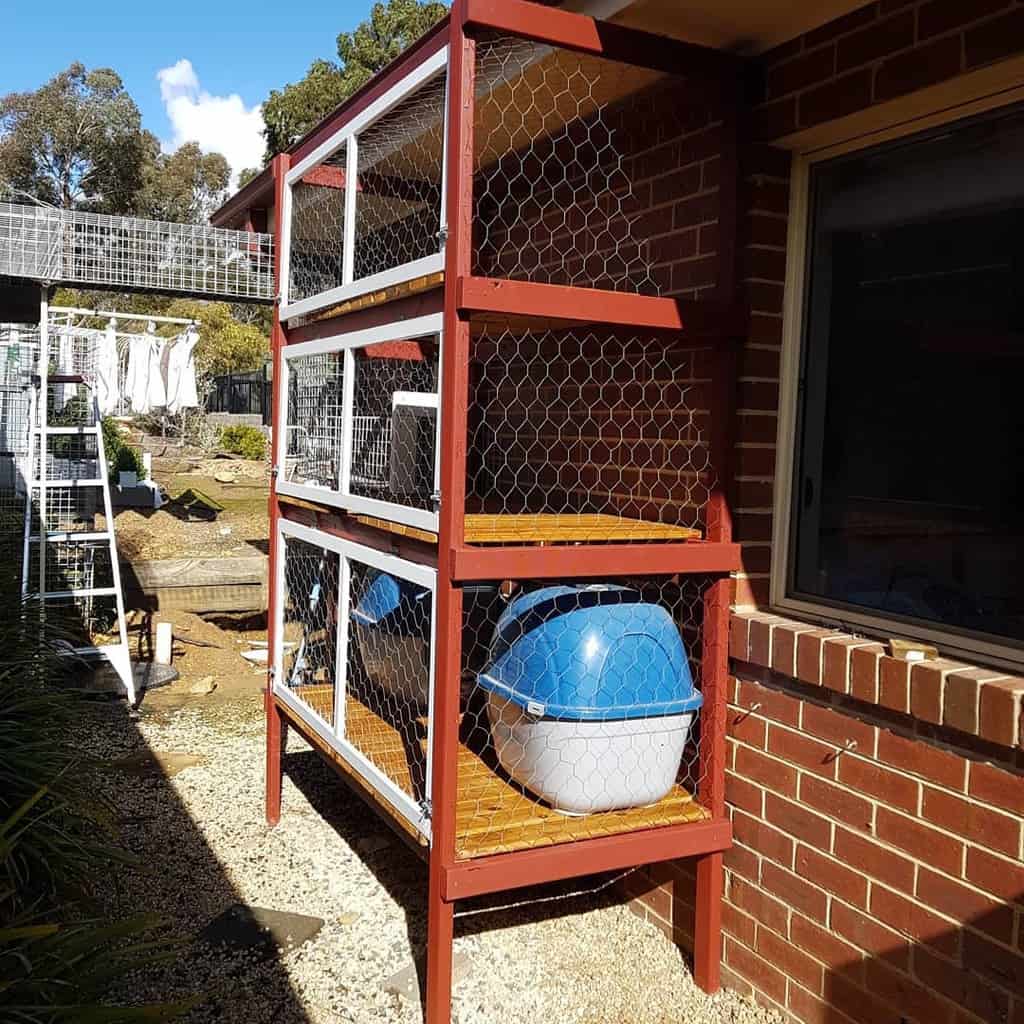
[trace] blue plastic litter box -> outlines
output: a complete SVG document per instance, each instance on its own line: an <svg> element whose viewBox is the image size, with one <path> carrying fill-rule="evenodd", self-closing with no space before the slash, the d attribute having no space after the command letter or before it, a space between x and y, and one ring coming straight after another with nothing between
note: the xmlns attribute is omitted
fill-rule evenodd
<svg viewBox="0 0 1024 1024"><path fill-rule="evenodd" d="M584 814L654 804L668 794L674 783L693 720L703 701L699 692L695 692L686 652L677 626L663 606L645 601L637 591L616 585L551 586L524 594L507 605L496 626L488 665L477 681L487 693L492 737L500 764L516 780L558 810L571 814Z"/></svg>

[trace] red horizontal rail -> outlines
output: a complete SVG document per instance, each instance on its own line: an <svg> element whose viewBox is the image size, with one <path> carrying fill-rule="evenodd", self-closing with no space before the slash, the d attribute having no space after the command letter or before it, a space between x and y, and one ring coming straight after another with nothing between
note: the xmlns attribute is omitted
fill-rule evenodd
<svg viewBox="0 0 1024 1024"><path fill-rule="evenodd" d="M664 543L581 545L551 547L507 546L500 547L468 546L453 548L451 554L452 578L461 581L514 579L593 578L626 575L661 575L682 573L723 575L741 569L741 550L738 544L694 541L682 543Z"/></svg>
<svg viewBox="0 0 1024 1024"><path fill-rule="evenodd" d="M728 850L732 844L732 826L727 818L667 826L460 861L445 870L444 897L447 902L518 888L684 857L689 857Z"/></svg>
<svg viewBox="0 0 1024 1024"><path fill-rule="evenodd" d="M443 312L443 288L440 284L422 292L342 313L288 330L287 344L302 342L410 320L423 316Z"/></svg>
<svg viewBox="0 0 1024 1024"><path fill-rule="evenodd" d="M661 330L680 331L703 336L738 336L744 331L744 319L740 309L711 302L654 297L623 292L478 277L462 277L457 284L457 306L463 314L486 313L521 318L531 317L589 323L600 323Z"/></svg>
<svg viewBox="0 0 1024 1024"><path fill-rule="evenodd" d="M467 0L465 24L562 48L570 49L677 75L717 75L739 68L739 60L734 56L708 47L598 20L591 17L520 0Z"/></svg>

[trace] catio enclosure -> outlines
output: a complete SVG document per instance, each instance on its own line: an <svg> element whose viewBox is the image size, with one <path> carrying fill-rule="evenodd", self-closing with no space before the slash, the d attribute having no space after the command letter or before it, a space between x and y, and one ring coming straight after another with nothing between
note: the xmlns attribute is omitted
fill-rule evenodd
<svg viewBox="0 0 1024 1024"><path fill-rule="evenodd" d="M730 137L738 66L715 52L517 1L464 0L446 20L274 165L280 307L275 327L275 490L272 506L271 686L268 692L268 819L279 818L282 736L294 726L430 861L427 1020L449 1020L453 905L462 898L683 856L699 858L696 977L710 991L718 986L720 858L732 839L723 796L728 576L738 565L726 495L737 318L730 269L707 281L660 239L682 212L649 182L652 150L686 143L679 96L700 90ZM697 163L695 245L717 245L721 267L729 268L737 185L735 161L722 158L712 181Z"/></svg>

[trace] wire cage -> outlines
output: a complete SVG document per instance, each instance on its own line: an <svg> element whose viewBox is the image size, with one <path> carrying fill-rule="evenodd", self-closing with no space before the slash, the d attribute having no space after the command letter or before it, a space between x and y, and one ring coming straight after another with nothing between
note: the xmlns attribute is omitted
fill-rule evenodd
<svg viewBox="0 0 1024 1024"><path fill-rule="evenodd" d="M440 416L439 403L440 316L428 316L378 329L372 329L289 346L284 352L281 388L286 414L279 427L278 489L283 493L334 504L361 514L384 517L426 529L436 529Z"/></svg>
<svg viewBox="0 0 1024 1024"><path fill-rule="evenodd" d="M105 528L102 489L98 486L52 487L46 491L45 521L47 532L65 533L69 534L98 532ZM38 535L39 525L42 519L38 488L32 488L32 515L31 520L33 536Z"/></svg>
<svg viewBox="0 0 1024 1024"><path fill-rule="evenodd" d="M371 289L439 271L443 268L444 225L443 202L446 78L443 54L384 96L307 158L292 168L287 178L289 214L286 219L288 296L282 316L287 319L340 302Z"/></svg>
<svg viewBox="0 0 1024 1024"><path fill-rule="evenodd" d="M67 652L69 648L78 650L82 655L93 654L97 648L118 643L119 636L117 600L113 595L77 595L48 600L45 607L47 625L56 640L60 651Z"/></svg>
<svg viewBox="0 0 1024 1024"><path fill-rule="evenodd" d="M429 836L429 801L430 714L433 693L434 595L436 583L433 571L289 521L283 521L280 536L283 596L277 607L280 644L275 653L276 688L351 767L366 778L417 834Z"/></svg>
<svg viewBox="0 0 1024 1024"><path fill-rule="evenodd" d="M111 590L114 586L114 579L109 542L105 540L83 540L69 539L57 545L48 545L45 562L45 594L57 594L74 591ZM39 580L39 545L32 545L29 560L29 578L34 588ZM97 596L86 593L81 597Z"/></svg>
<svg viewBox="0 0 1024 1024"><path fill-rule="evenodd" d="M65 433L46 436L46 474L48 489L90 481L97 483L101 481L102 471L96 434ZM40 481L40 453L37 449L33 457L33 481Z"/></svg>
<svg viewBox="0 0 1024 1024"><path fill-rule="evenodd" d="M474 337L467 465L467 540L479 543L514 542L516 528L546 522L550 541L582 539L582 527L591 527L594 539L622 540L691 539L703 535L706 503L716 481L710 462L709 388L714 371L712 350L695 348L678 335L596 327L556 328L483 324Z"/></svg>

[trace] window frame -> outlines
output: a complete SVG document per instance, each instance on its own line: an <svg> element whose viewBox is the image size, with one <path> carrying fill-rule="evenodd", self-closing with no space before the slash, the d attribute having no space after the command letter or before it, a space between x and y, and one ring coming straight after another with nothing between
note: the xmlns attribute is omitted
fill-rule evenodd
<svg viewBox="0 0 1024 1024"><path fill-rule="evenodd" d="M837 123L835 142L822 142L820 135L805 148L794 147L791 168L779 381L780 385L777 428L769 591L769 607L778 613L881 638L899 636L933 644L943 652L1019 671L1024 665L1024 646L1002 641L996 636L906 616L887 615L858 606L817 599L797 592L793 575L797 554L795 503L797 498L804 354L808 335L810 254L813 202L812 179L815 166L842 156L855 155L888 143L895 143L987 113L1007 112L1024 98L1020 87L890 124L854 137L843 137L843 123Z"/></svg>

